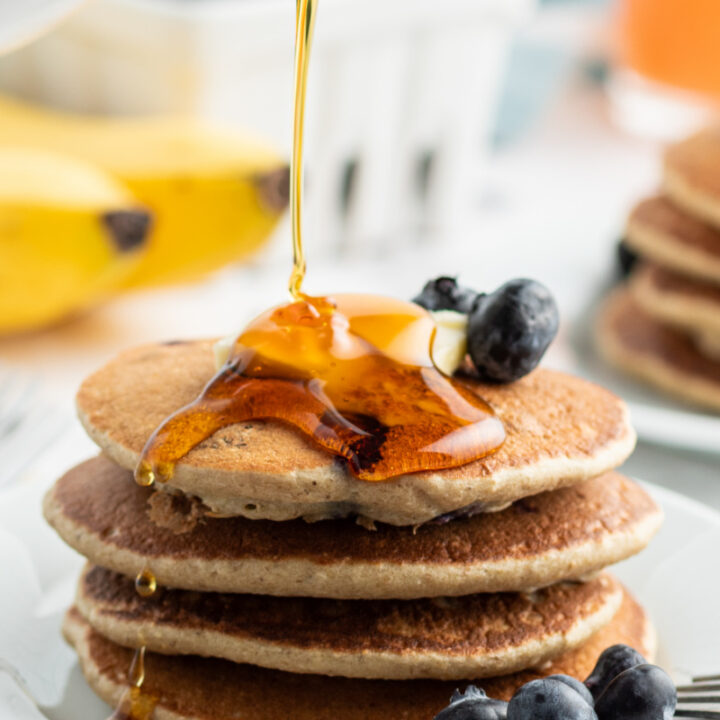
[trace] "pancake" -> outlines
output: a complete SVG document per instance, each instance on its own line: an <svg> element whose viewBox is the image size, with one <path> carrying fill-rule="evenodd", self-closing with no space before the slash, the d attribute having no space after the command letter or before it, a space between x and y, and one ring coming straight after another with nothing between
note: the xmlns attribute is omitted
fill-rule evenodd
<svg viewBox="0 0 720 720"><path fill-rule="evenodd" d="M647 263L632 272L630 283L630 287L634 300L644 311L658 320L678 327L693 335L707 334L720 336L720 284L708 283L679 274L655 264Z"/></svg>
<svg viewBox="0 0 720 720"><path fill-rule="evenodd" d="M515 383L504 385L472 385L493 408L505 425L507 438L502 448L488 457L454 469L401 476L385 482L363 482L349 474L344 462L313 445L306 437L287 426L272 422L245 422L222 429L192 451L177 465L171 486L202 500L214 513L281 520L303 517L312 520L356 515L397 525L415 525L465 507L477 511L499 509L519 498L596 476L620 464L633 450L635 439L624 403L609 392L587 381L541 368ZM108 456L124 468L133 469L149 436L168 415L195 399L214 373L211 341L146 346L125 351L81 385L77 398L79 417L89 434Z"/></svg>
<svg viewBox="0 0 720 720"><path fill-rule="evenodd" d="M720 333L708 332L699 332L695 338L695 344L699 351L705 356L712 359L720 360Z"/></svg>
<svg viewBox="0 0 720 720"><path fill-rule="evenodd" d="M720 283L720 231L706 222L690 214L676 203L676 197L656 196L642 201L635 207L628 218L625 240L628 246L644 257L676 272L709 282Z"/></svg>
<svg viewBox="0 0 720 720"><path fill-rule="evenodd" d="M270 720L286 717L301 720L429 720L446 705L453 690L465 683L425 680L366 680L294 674L194 656L170 656L147 653L143 693L156 699L154 720L177 720L182 717L197 720ZM654 635L643 611L627 593L614 620L578 649L564 654L538 671L528 671L478 682L491 696L508 699L519 686L537 677L557 673L565 673L583 679L589 675L601 651L617 642L632 645L651 662L654 650ZM128 687L127 674L133 651L114 644L92 629L75 608L65 618L64 634L77 651L82 669L91 687L108 703L116 706Z"/></svg>
<svg viewBox="0 0 720 720"><path fill-rule="evenodd" d="M372 533L348 519L323 521L311 524L298 520L280 523L242 518L196 518L184 508L163 507L169 495L136 485L131 474L101 456L85 462L65 474L45 496L45 517L67 543L94 563L134 577L144 567L150 567L161 585L204 591L256 593L269 595L380 599L442 596L536 588L567 579L579 579L642 550L662 523L662 512L644 490L615 472L566 488L521 500L504 511L413 528L381 525Z"/></svg>
<svg viewBox="0 0 720 720"><path fill-rule="evenodd" d="M500 593L413 600L340 600L209 593L160 588L148 599L139 596L131 579L100 567L88 565L80 580L75 605L97 632L121 645L135 647L145 643L148 650L165 654L203 655L297 673L380 679L407 679L418 678L456 679L498 676L536 666L579 646L612 620L622 602L622 587L607 573L585 583L561 583L533 593Z"/></svg>
<svg viewBox="0 0 720 720"><path fill-rule="evenodd" d="M610 362L655 386L697 405L720 411L720 361L706 356L700 352L689 335L656 320L641 309L625 287L612 293L606 300L600 315L597 330L599 348Z"/></svg>
<svg viewBox="0 0 720 720"><path fill-rule="evenodd" d="M665 153L663 183L666 191L676 204L691 214L715 226L720 226L720 174L717 169L720 165L720 125L705 129L668 148Z"/></svg>

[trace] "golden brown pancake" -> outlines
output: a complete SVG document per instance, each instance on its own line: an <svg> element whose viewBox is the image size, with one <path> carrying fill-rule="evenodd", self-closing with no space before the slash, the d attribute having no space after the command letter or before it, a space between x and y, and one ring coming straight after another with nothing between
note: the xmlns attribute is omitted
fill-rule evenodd
<svg viewBox="0 0 720 720"><path fill-rule="evenodd" d="M88 564L79 584L75 605L97 632L123 646L137 647L144 643L148 649L158 653L200 655L293 672L362 678L401 679L423 678L456 679L498 676L539 665L584 643L590 636L610 622L621 604L623 594L620 584L608 573L584 583L562 583L531 593L499 593L412 600L341 600L210 593L160 588L150 598L139 597L131 578Z"/></svg>
<svg viewBox="0 0 720 720"><path fill-rule="evenodd" d="M642 256L679 273L710 282L720 283L720 231L703 220L692 215L676 203L676 197L657 196L641 201L631 212L627 223L625 240L630 247Z"/></svg>
<svg viewBox="0 0 720 720"><path fill-rule="evenodd" d="M349 519L323 521L311 524L298 520L280 523L242 518L196 518L181 497L168 508L169 495L136 485L131 474L101 456L79 465L61 478L45 497L45 517L67 543L95 563L133 577L146 565L155 573L160 584L193 590L349 598L411 598L526 589L545 586L561 580L580 578L642 550L662 523L662 512L642 488L614 472L570 487L523 499L503 511L413 528L378 524L376 532L369 532Z"/></svg>
<svg viewBox="0 0 720 720"><path fill-rule="evenodd" d="M610 362L644 380L685 400L711 409L720 410L720 361L705 356L698 350L690 336L668 325L659 322L641 309L625 287L612 293L606 300L600 315L597 330L599 347Z"/></svg>
<svg viewBox="0 0 720 720"><path fill-rule="evenodd" d="M294 674L194 656L171 656L147 653L144 692L157 700L154 718L158 720L189 718L196 720L270 720L286 717L301 720L429 720L446 705L453 690L464 683L427 680L367 680ZM627 593L614 620L578 649L568 652L538 671L527 671L477 682L490 696L508 699L519 686L535 678L563 672L583 680L588 676L602 650L616 642L634 646L651 662L654 651L654 634L641 607ZM107 702L116 706L127 687L127 673L133 652L108 640L93 630L75 608L66 615L64 634L77 651L83 671L91 687Z"/></svg>
<svg viewBox="0 0 720 720"><path fill-rule="evenodd" d="M488 457L454 469L405 475L385 482L364 482L350 475L344 462L313 445L305 436L279 423L256 421L236 424L221 430L193 450L177 465L171 486L200 499L216 513L279 520L336 518L354 514L397 525L414 525L470 505L475 511L498 509L521 497L571 484L598 475L621 463L631 453L635 440L624 403L608 391L581 379L541 368L515 383L504 385L473 385L479 394L490 403L504 424L508 436L502 448ZM109 456L122 467L134 469L147 438L168 415L196 398L214 372L211 341L144 346L126 351L82 383L77 399L80 418L88 433Z"/></svg>
<svg viewBox="0 0 720 720"><path fill-rule="evenodd" d="M720 284L710 283L688 277L651 263L645 263L631 274L630 287L634 300L647 313L662 322L671 324L693 335L710 334L720 335Z"/></svg>

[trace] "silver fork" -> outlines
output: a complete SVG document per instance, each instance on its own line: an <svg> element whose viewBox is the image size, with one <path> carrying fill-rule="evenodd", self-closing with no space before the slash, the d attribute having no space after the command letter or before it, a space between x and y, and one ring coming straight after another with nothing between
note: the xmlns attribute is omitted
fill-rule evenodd
<svg viewBox="0 0 720 720"><path fill-rule="evenodd" d="M677 686L678 702L675 717L694 718L701 720L720 720L720 675L706 676L693 677L689 684Z"/></svg>
<svg viewBox="0 0 720 720"><path fill-rule="evenodd" d="M19 372L10 370L0 371L0 488L6 487L18 481L26 469L43 450L60 437L69 425L65 414L59 409L43 399L40 390L40 382Z"/></svg>

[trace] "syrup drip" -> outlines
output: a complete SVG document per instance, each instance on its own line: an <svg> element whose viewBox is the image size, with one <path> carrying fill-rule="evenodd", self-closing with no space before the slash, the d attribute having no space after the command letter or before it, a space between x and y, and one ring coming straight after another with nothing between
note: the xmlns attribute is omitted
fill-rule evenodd
<svg viewBox="0 0 720 720"><path fill-rule="evenodd" d="M148 568L144 568L136 577L135 582L135 587L136 591L141 597L146 598L150 597L157 591L157 582L155 576Z"/></svg>
<svg viewBox="0 0 720 720"><path fill-rule="evenodd" d="M415 304L373 296L339 295L334 301L311 297L266 312L248 326L239 338L228 361L196 401L169 417L149 439L136 473L140 484L170 480L176 461L223 426L252 419L276 419L294 426L312 438L320 447L347 460L350 471L361 480L376 481L403 474L462 465L496 450L504 440L504 428L487 404L460 381L445 376L433 366L430 353L435 326L430 314Z"/></svg>
<svg viewBox="0 0 720 720"><path fill-rule="evenodd" d="M128 681L130 686L123 694L115 710L108 720L151 720L157 701L155 697L142 690L145 678L145 661L146 647L141 636L139 646L135 651L128 672ZM148 568L144 568L136 577L135 586L136 590L141 597L148 598L156 592L157 584L155 576Z"/></svg>

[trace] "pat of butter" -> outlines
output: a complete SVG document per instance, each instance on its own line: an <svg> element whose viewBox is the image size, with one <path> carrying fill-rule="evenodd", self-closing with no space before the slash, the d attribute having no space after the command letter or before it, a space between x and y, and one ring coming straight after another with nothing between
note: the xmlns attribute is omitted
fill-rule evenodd
<svg viewBox="0 0 720 720"><path fill-rule="evenodd" d="M467 351L467 330L468 316L451 310L441 310L430 312L437 327L431 351L433 361L436 367L446 375L450 376L463 364Z"/></svg>
<svg viewBox="0 0 720 720"><path fill-rule="evenodd" d="M225 365L229 358L232 350L238 337L238 334L233 334L220 339L213 346L214 357L216 370L220 370Z"/></svg>
<svg viewBox="0 0 720 720"><path fill-rule="evenodd" d="M464 360L467 350L466 336L468 319L467 315L449 310L440 310L431 313L437 327L431 352L434 364L440 371L450 376L460 367ZM226 363L239 335L233 334L219 340L213 345L213 349L216 369L220 370Z"/></svg>

